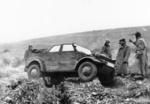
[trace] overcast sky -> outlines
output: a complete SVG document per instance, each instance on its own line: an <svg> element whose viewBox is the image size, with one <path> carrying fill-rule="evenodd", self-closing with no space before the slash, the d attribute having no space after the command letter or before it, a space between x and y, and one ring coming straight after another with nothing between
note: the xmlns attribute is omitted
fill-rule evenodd
<svg viewBox="0 0 150 104"><path fill-rule="evenodd" d="M57 34L63 34L68 33L85 31L96 30L111 28L122 27L135 26L139 26L150 25L150 0L0 0L0 43L20 41L22 40L40 37L56 35Z"/></svg>

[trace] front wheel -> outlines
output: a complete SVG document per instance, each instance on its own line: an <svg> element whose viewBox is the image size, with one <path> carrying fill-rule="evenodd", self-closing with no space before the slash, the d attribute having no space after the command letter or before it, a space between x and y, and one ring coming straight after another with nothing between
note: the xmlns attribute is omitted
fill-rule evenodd
<svg viewBox="0 0 150 104"><path fill-rule="evenodd" d="M82 63L81 64L78 69L78 74L79 78L83 81L91 81L97 74L97 69L96 65L92 62L88 61L86 61Z"/></svg>
<svg viewBox="0 0 150 104"><path fill-rule="evenodd" d="M35 64L31 64L33 65L30 65L27 72L29 80L30 79L36 79L40 78L40 69L39 65Z"/></svg>

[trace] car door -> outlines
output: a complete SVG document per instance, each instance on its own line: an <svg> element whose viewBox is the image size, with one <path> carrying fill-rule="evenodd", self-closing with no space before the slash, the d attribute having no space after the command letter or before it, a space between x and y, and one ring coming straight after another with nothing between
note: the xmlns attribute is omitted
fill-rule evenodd
<svg viewBox="0 0 150 104"><path fill-rule="evenodd" d="M57 46L53 46L48 52L45 58L46 59L45 64L46 62L46 70L49 72L55 72L59 71L59 67L60 69L59 64L59 57L61 46L62 45L55 45Z"/></svg>
<svg viewBox="0 0 150 104"><path fill-rule="evenodd" d="M75 68L76 62L77 64L76 54L74 48L72 44L65 44L61 46L63 47L62 48L60 54L60 63L59 61L60 67L60 71L73 71Z"/></svg>

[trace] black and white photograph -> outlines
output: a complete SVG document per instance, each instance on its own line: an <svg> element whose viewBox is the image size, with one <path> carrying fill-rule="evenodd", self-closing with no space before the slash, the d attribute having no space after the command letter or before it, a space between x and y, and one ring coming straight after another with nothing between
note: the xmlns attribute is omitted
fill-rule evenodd
<svg viewBox="0 0 150 104"><path fill-rule="evenodd" d="M0 104L150 104L150 24L150 0L0 0Z"/></svg>

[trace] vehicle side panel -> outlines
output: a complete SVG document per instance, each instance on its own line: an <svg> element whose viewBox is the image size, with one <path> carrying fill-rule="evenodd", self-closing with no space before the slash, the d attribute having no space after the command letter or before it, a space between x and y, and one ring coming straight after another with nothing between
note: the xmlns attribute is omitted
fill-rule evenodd
<svg viewBox="0 0 150 104"><path fill-rule="evenodd" d="M72 52L62 52L60 55L59 61L60 71L74 71L75 67L75 66L77 62L76 56L74 51L70 51Z"/></svg>
<svg viewBox="0 0 150 104"><path fill-rule="evenodd" d="M29 66L33 63L35 63L39 65L40 67L40 71L45 71L46 70L45 66L46 66L43 60L42 60L37 56L32 57L28 58L28 59L25 63L25 69L23 70L27 71Z"/></svg>
<svg viewBox="0 0 150 104"><path fill-rule="evenodd" d="M43 54L40 54L39 57L42 58L42 61L43 59L46 66L46 71L49 72L58 71L60 69L59 64L59 54L54 52L54 53L47 52Z"/></svg>

